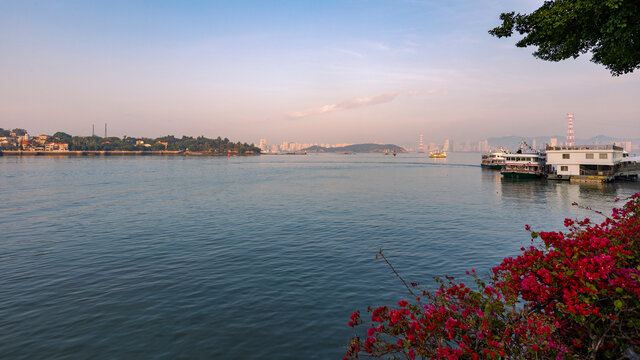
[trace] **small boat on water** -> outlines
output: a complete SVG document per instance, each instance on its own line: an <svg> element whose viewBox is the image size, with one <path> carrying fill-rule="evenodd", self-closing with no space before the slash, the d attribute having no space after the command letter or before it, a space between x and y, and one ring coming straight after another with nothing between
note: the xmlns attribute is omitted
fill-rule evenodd
<svg viewBox="0 0 640 360"><path fill-rule="evenodd" d="M447 156L446 152L442 151L437 151L437 150L435 151L431 151L429 154L429 158L446 158Z"/></svg>
<svg viewBox="0 0 640 360"><path fill-rule="evenodd" d="M497 169L501 169L505 164L505 156L511 153L501 147L494 151L486 153L482 155L481 168Z"/></svg>
<svg viewBox="0 0 640 360"><path fill-rule="evenodd" d="M505 154L505 163L501 170L501 173L504 178L514 178L518 179L533 178L541 178L545 176L546 154L530 147L527 143L523 141L520 146L520 148L515 154Z"/></svg>

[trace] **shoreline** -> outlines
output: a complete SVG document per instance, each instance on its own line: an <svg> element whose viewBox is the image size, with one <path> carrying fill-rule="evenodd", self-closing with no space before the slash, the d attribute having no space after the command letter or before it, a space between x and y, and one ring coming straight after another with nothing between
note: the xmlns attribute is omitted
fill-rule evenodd
<svg viewBox="0 0 640 360"><path fill-rule="evenodd" d="M243 154L235 153L221 154L210 152L173 151L87 151L31 151L9 150L0 151L0 156L230 156L246 156L261 155L258 153L247 153Z"/></svg>

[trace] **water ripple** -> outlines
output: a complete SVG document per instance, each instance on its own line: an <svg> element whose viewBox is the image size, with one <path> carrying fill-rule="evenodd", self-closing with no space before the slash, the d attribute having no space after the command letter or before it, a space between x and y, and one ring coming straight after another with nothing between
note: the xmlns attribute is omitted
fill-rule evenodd
<svg viewBox="0 0 640 360"><path fill-rule="evenodd" d="M352 330L345 325L352 311L376 304L390 304L405 296L405 289L381 261L375 261L375 253L382 247L404 277L430 287L432 277L447 274L462 276L469 267L484 272L529 242L524 223L543 229L561 229L562 218L593 215L570 204L576 201L608 212L615 197L623 198L639 190L637 182L592 187L553 182L503 182L497 172L477 168L479 154L453 154L443 162L405 153L393 158L377 155L316 155L287 157L207 158L0 158L0 273L0 358L108 358L323 359L340 357Z"/></svg>

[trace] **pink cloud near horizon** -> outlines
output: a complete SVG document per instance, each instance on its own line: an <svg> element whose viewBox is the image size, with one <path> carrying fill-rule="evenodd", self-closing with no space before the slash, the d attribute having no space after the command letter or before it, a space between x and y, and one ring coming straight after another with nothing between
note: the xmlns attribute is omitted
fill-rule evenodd
<svg viewBox="0 0 640 360"><path fill-rule="evenodd" d="M365 106L369 106L391 102L398 96L399 92L389 92L370 97L349 99L333 104L326 105L319 107L291 113L289 116L293 118L302 118L336 111L353 109Z"/></svg>

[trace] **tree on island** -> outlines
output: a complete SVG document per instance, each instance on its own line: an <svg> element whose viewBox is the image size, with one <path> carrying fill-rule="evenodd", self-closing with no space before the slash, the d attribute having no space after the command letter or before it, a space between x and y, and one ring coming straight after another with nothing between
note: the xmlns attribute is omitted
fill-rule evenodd
<svg viewBox="0 0 640 360"><path fill-rule="evenodd" d="M529 14L510 12L501 14L502 25L490 30L490 34L500 38L513 36L514 30L525 36L515 44L518 47L538 46L533 55L538 58L550 61L558 61L570 58L576 58L580 55L588 52L592 53L591 61L605 66L615 76L631 72L640 67L640 1L636 0L554 0L545 2L541 7Z"/></svg>
<svg viewBox="0 0 640 360"><path fill-rule="evenodd" d="M11 131L11 132L15 133L18 136L23 136L27 134L27 131L24 129L20 128L16 128Z"/></svg>
<svg viewBox="0 0 640 360"><path fill-rule="evenodd" d="M72 138L72 136L64 132L62 132L58 131L52 135L53 138L59 141L69 144L71 144Z"/></svg>

